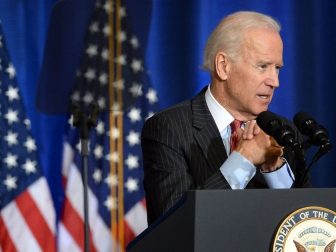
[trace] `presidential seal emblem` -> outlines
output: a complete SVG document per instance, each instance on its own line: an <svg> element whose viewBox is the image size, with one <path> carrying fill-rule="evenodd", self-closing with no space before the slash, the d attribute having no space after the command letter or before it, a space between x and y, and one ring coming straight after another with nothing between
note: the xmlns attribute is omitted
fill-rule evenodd
<svg viewBox="0 0 336 252"><path fill-rule="evenodd" d="M335 242L336 244L336 212L325 208L314 206L302 208L290 214L280 225L274 238L273 245L273 252L336 252Z"/></svg>

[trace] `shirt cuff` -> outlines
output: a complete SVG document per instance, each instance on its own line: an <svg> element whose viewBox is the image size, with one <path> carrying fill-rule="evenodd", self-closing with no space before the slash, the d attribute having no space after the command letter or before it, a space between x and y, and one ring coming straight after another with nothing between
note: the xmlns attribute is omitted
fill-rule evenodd
<svg viewBox="0 0 336 252"><path fill-rule="evenodd" d="M280 168L272 172L264 173L262 173L268 186L271 188L277 189L281 189L290 188L292 185L294 181L294 176L287 161L286 162L286 163Z"/></svg>
<svg viewBox="0 0 336 252"><path fill-rule="evenodd" d="M229 156L225 162L224 162L220 168L220 170L232 189L244 189L255 174L256 172L256 167L248 160L239 153L235 151L229 155Z"/></svg>

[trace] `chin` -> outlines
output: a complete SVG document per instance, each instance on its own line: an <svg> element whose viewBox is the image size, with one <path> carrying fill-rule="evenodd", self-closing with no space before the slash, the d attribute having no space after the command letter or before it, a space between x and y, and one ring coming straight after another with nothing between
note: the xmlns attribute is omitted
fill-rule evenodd
<svg viewBox="0 0 336 252"><path fill-rule="evenodd" d="M257 109L253 112L256 112L252 114L255 114L257 116L261 113L268 110L268 106L266 107L265 107Z"/></svg>

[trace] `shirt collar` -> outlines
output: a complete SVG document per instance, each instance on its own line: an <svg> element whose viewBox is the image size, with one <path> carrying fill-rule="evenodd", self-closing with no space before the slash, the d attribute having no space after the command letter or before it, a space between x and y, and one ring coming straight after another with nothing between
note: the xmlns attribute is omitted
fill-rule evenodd
<svg viewBox="0 0 336 252"><path fill-rule="evenodd" d="M208 107L211 114L214 119L219 131L219 132L223 132L223 130L227 128L234 119L234 117L220 104L219 103L213 96L210 89L210 85L208 85L208 88L205 94L205 99Z"/></svg>

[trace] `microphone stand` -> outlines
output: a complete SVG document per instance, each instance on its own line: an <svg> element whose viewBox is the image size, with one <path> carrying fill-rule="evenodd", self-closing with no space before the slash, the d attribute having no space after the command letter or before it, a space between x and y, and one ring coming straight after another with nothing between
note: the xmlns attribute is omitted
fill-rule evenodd
<svg viewBox="0 0 336 252"><path fill-rule="evenodd" d="M324 145L320 146L320 147L313 157L310 163L306 169L305 170L304 175L303 173L303 178L307 177L310 170L313 164L315 164L321 157L327 153L332 149L332 145L329 143L328 145Z"/></svg>
<svg viewBox="0 0 336 252"><path fill-rule="evenodd" d="M83 197L84 223L84 252L90 252L89 235L89 220L88 213L89 215L88 196L88 171L89 149L89 132L91 128L96 126L98 114L99 110L97 104L92 104L92 108L89 115L81 110L79 104L73 102L71 110L73 117L73 125L79 128L80 132L80 137L81 149L80 153L82 157L82 167Z"/></svg>
<svg viewBox="0 0 336 252"><path fill-rule="evenodd" d="M298 145L297 147L293 149L294 151L296 163L296 167L298 167L296 177L293 186L295 188L301 188L307 179L308 169L305 158L305 153L303 149L302 149L300 145Z"/></svg>
<svg viewBox="0 0 336 252"><path fill-rule="evenodd" d="M296 166L298 167L296 174L296 177L294 181L293 187L296 188L301 188L305 182L306 181L308 172L306 171L308 170L306 162L304 148L302 148L302 145L297 142L291 144L292 149L294 153Z"/></svg>
<svg viewBox="0 0 336 252"><path fill-rule="evenodd" d="M310 140L306 140L303 144L302 143L303 149L301 149L301 153L297 153L296 156L296 160L299 166L304 168L302 173L300 173L300 180L295 180L294 185L295 189L300 187L304 184L308 177L308 174L313 164L315 164L322 156L331 151L332 147L332 146L329 142L320 146L320 147L313 157L309 165L307 166L305 161L303 148L304 149L308 149L307 148L311 147L312 144Z"/></svg>

